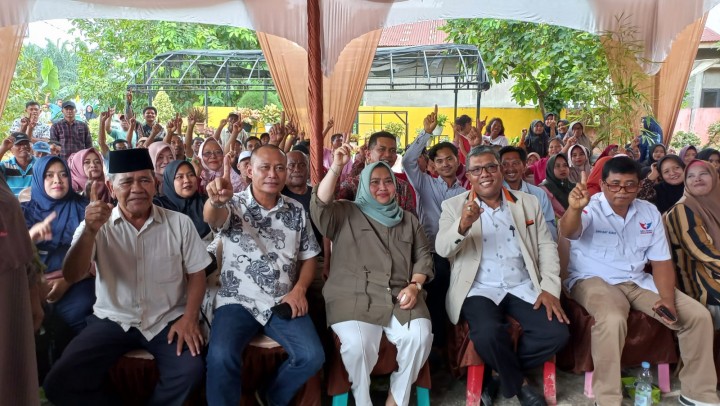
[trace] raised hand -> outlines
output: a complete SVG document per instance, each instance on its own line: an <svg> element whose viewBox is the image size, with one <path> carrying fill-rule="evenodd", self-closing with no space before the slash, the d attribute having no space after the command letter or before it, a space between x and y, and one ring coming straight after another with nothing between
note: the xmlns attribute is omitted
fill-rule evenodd
<svg viewBox="0 0 720 406"><path fill-rule="evenodd" d="M472 225L475 222L479 219L484 210L477 204L476 199L476 194L474 190L471 190L468 196L468 200L463 206L460 222L458 228L458 232L463 235L465 235Z"/></svg>
<svg viewBox="0 0 720 406"><path fill-rule="evenodd" d="M98 189L102 184L98 181L93 181L90 188L90 197L89 195L90 202L86 208L85 213L85 217L86 229L90 231L95 235L99 230L111 217L113 207L110 203L105 203L98 198Z"/></svg>
<svg viewBox="0 0 720 406"><path fill-rule="evenodd" d="M127 104L131 105L133 100L133 97L132 90L127 90L126 94L126 98Z"/></svg>
<svg viewBox="0 0 720 406"><path fill-rule="evenodd" d="M589 204L590 200L590 196L589 192L587 188L587 174L583 170L581 173L581 180L577 183L575 187L570 193L568 199L569 207L578 210L582 210Z"/></svg>
<svg viewBox="0 0 720 406"><path fill-rule="evenodd" d="M9 136L3 140L2 145L2 149L6 151L11 149L13 147L14 143L14 138L10 136Z"/></svg>
<svg viewBox="0 0 720 406"><path fill-rule="evenodd" d="M100 123L100 127L102 128L106 122L109 116L109 112L105 111L100 113L99 121Z"/></svg>
<svg viewBox="0 0 720 406"><path fill-rule="evenodd" d="M152 128L152 129L150 137L154 137L159 134L162 130L162 126L159 123L155 123Z"/></svg>
<svg viewBox="0 0 720 406"><path fill-rule="evenodd" d="M438 107L437 104L434 107L434 112L430 114L425 118L423 122L424 128L424 132L428 134L432 134L432 133L435 129L437 126Z"/></svg>
<svg viewBox="0 0 720 406"><path fill-rule="evenodd" d="M219 128L223 128L227 125L228 121L227 119L221 119L219 124Z"/></svg>
<svg viewBox="0 0 720 406"><path fill-rule="evenodd" d="M328 132L333 128L334 124L334 118L331 117L327 123L325 128L323 132L323 133L327 133Z"/></svg>
<svg viewBox="0 0 720 406"><path fill-rule="evenodd" d="M228 156L225 156L224 161L223 176L215 179L207 184L206 188L210 202L214 205L221 205L230 201L233 196L233 190L231 180L231 173L230 173L232 162Z"/></svg>
<svg viewBox="0 0 720 406"><path fill-rule="evenodd" d="M175 121L173 120L169 120L166 125L167 132L171 134L175 133L176 127Z"/></svg>
<svg viewBox="0 0 720 406"><path fill-rule="evenodd" d="M196 123L196 114L194 108L189 114L187 119L188 121L188 126L194 126Z"/></svg>
<svg viewBox="0 0 720 406"><path fill-rule="evenodd" d="M486 126L488 117L487 115L484 119L484 120L477 122L477 128L481 130Z"/></svg>
<svg viewBox="0 0 720 406"><path fill-rule="evenodd" d="M548 121L548 126L551 128L556 128L557 124L557 120L556 122L555 118L553 118Z"/></svg>
<svg viewBox="0 0 720 406"><path fill-rule="evenodd" d="M352 146L344 142L340 147L335 150L333 154L333 166L338 166L336 167L342 168L348 163L351 157Z"/></svg>
<svg viewBox="0 0 720 406"><path fill-rule="evenodd" d="M238 121L238 122L233 123L231 133L232 135L239 134L242 128L242 123Z"/></svg>
<svg viewBox="0 0 720 406"><path fill-rule="evenodd" d="M51 212L44 220L32 226L29 231L30 236L33 242L48 241L53 240L52 227L52 223L57 216L55 212Z"/></svg>
<svg viewBox="0 0 720 406"><path fill-rule="evenodd" d="M306 137L306 135L305 131L302 131L299 133L299 137L300 141L305 141Z"/></svg>
<svg viewBox="0 0 720 406"><path fill-rule="evenodd" d="M479 128L473 127L472 126L467 136L468 142L469 140L470 147L474 147L482 144L483 138L480 132Z"/></svg>

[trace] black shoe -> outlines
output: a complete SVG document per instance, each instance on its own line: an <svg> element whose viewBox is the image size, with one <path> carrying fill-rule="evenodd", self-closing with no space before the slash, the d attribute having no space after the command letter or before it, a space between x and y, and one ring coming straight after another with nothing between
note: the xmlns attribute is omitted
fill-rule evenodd
<svg viewBox="0 0 720 406"><path fill-rule="evenodd" d="M500 380L494 376L484 384L483 389L481 395L481 401L484 406L493 406L494 402L499 390L500 384Z"/></svg>
<svg viewBox="0 0 720 406"><path fill-rule="evenodd" d="M533 389L528 385L522 385L520 392L516 395L522 406L548 406L543 396L539 394Z"/></svg>

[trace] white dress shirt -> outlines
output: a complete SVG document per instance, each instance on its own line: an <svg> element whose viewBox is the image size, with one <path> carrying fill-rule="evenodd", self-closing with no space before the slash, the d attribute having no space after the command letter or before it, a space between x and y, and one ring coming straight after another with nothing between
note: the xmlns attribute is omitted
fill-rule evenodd
<svg viewBox="0 0 720 406"><path fill-rule="evenodd" d="M652 275L643 271L647 262L669 260L671 256L661 215L653 204L643 200L635 199L631 204L625 218L615 213L602 192L592 196L589 204L581 213L582 231L578 238L571 241L569 265L568 266L569 276L564 283L569 290L577 281L598 276L611 285L634 281L639 287L658 293Z"/></svg>
<svg viewBox="0 0 720 406"><path fill-rule="evenodd" d="M153 205L151 215L139 231L125 219L119 207L113 209L110 220L102 226L96 235L92 258L96 263L97 274L95 280L96 300L93 313L99 318L106 318L117 323L126 331L133 327L137 328L148 341L163 330L168 323L184 314L187 297L187 284L185 275L203 271L212 261L194 225L188 216ZM84 220L75 231L73 244L79 239L85 227Z"/></svg>
<svg viewBox="0 0 720 406"><path fill-rule="evenodd" d="M475 279L467 296L482 296L492 300L497 306L508 293L513 295L528 303L534 304L538 296L538 292L534 288L525 264L520 246L518 242L519 234L504 196L501 205L494 210L478 199L475 200L483 210L481 215L483 240L481 261Z"/></svg>

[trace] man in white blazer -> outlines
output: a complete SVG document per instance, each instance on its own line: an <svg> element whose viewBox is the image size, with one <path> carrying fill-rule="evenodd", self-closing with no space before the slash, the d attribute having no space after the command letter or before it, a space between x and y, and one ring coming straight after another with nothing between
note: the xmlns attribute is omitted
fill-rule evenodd
<svg viewBox="0 0 720 406"><path fill-rule="evenodd" d="M508 398L517 396L523 406L545 405L544 399L526 384L525 371L543 364L564 346L569 337L567 326L568 320L559 302L561 289L559 259L556 245L550 233L536 197L522 192L511 192L504 188L499 158L493 149L486 147L476 147L468 154L466 174L472 185L472 190L443 202L436 244L436 252L451 262L450 285L446 301L446 309L452 322L457 323L461 316L469 323L470 337L478 353L485 363L498 373L503 395ZM515 352L505 316L512 316L524 329ZM487 389L495 386L487 373L486 377ZM483 401L492 397L484 392Z"/></svg>

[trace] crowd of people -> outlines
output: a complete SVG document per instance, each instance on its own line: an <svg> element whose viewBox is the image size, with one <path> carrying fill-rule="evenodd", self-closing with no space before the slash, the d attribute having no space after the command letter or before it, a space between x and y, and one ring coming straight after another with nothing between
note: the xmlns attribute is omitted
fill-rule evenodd
<svg viewBox="0 0 720 406"><path fill-rule="evenodd" d="M598 156L583 123L560 120L556 113L532 122L517 146L509 145L501 118L479 121L463 115L455 120L453 141L434 142L438 106L424 119L423 130L400 159L396 136L384 131L373 133L356 154L344 134L332 134L332 119L322 133L331 141L323 156L324 175L318 185L310 185L309 142L296 123L280 123L258 138L244 131L239 113L230 113L211 134L196 136L196 116L175 117L162 127L152 106L142 108L142 124L134 115L129 93L120 132L110 127L114 111L99 112L98 146L94 146L88 125L76 119L76 105L70 101L62 102L62 118L49 125L38 119L39 104L32 101L0 148L0 157L11 151L12 157L0 163L0 243L8 271L1 273L4 298L16 317L4 314L3 375L37 388L38 378L53 405L112 404L114 398L106 390L107 371L128 351L140 348L152 353L161 376L149 403L178 406L204 381L209 405L238 405L242 394L243 353L253 338L262 333L281 345L289 357L255 395L263 405L288 405L306 381L321 371L334 334L357 405L370 405L370 373L378 361L382 335L397 348L397 369L391 376L386 405L408 405L412 385L426 361L434 368L444 368L450 326L466 320L474 348L486 364L483 400L489 406L499 391L506 398L517 397L522 405L545 405L544 397L527 381L528 372L556 355L571 339L560 295L574 299L596 320L592 330L593 390L598 405L619 405L622 401L620 356L626 339L628 310L640 310L677 332L681 358L681 405L718 405L712 334L720 325L720 151L687 146L675 156L662 143L662 132L650 117L643 120L645 132L624 147L609 145ZM46 362L22 363L23 353L33 358L44 333L52 343ZM13 392L13 404L37 404L37 393L20 384ZM519 322L524 332L515 347L507 327L507 315ZM401 173L392 169L401 158Z"/></svg>

